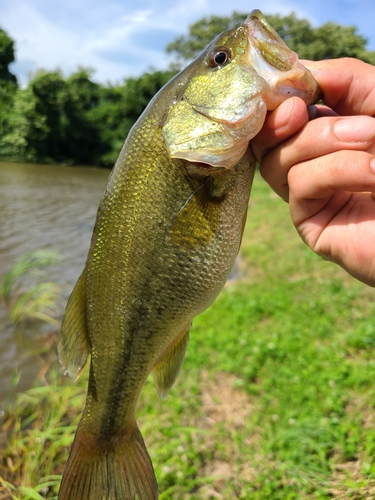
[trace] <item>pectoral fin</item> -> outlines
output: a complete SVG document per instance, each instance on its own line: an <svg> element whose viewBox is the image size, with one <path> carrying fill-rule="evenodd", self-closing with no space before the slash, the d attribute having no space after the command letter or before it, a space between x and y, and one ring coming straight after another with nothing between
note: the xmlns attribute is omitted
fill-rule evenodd
<svg viewBox="0 0 375 500"><path fill-rule="evenodd" d="M177 377L181 367L189 340L189 336L190 324L189 327L179 335L176 341L171 345L166 353L158 360L153 369L153 377L156 388L160 397L164 398L172 387Z"/></svg>
<svg viewBox="0 0 375 500"><path fill-rule="evenodd" d="M86 362L90 349L86 328L86 314L84 284L84 274L82 274L78 280L68 302L62 324L57 348L60 362L65 370L74 381L78 378Z"/></svg>
<svg viewBox="0 0 375 500"><path fill-rule="evenodd" d="M221 200L214 198L210 195L211 185L209 182L200 187L196 192L192 194L178 214L169 234L174 244L186 249L209 244L216 234L220 222L221 210Z"/></svg>

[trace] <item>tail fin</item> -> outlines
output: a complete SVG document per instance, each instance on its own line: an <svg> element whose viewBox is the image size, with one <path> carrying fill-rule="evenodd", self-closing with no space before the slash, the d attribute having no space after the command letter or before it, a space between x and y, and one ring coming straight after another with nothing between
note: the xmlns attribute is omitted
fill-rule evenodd
<svg viewBox="0 0 375 500"><path fill-rule="evenodd" d="M139 429L135 426L135 431L130 435L126 434L113 437L108 440L94 438L78 428L74 443L64 472L59 493L58 500L158 500L158 488L151 461Z"/></svg>

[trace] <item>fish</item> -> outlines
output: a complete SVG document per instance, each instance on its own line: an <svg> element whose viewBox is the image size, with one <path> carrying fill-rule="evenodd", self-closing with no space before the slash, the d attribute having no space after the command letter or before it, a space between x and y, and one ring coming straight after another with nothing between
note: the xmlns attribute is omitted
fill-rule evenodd
<svg viewBox="0 0 375 500"><path fill-rule="evenodd" d="M241 25L217 36L197 58L163 87L151 101L128 135L110 176L99 206L87 261L68 301L58 342L58 356L65 371L75 381L91 356L86 402L60 485L58 500L155 500L159 497L157 480L135 416L137 397L151 372L159 396L165 397L177 378L187 347L193 318L210 306L224 286L239 252L256 162L251 152L250 141L262 128L267 113L291 96L299 96L309 105L319 100L319 87L310 72L299 62L297 54L290 50L259 10L254 10Z"/></svg>

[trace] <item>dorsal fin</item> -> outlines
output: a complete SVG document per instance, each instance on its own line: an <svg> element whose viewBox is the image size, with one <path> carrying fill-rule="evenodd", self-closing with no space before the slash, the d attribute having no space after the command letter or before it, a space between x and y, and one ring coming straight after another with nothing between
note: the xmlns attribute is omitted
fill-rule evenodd
<svg viewBox="0 0 375 500"><path fill-rule="evenodd" d="M85 284L84 274L83 272L76 284L68 301L65 313L63 319L59 337L57 349L60 362L64 369L74 381L78 378L86 362L90 349L86 328L86 317L85 294L84 288Z"/></svg>

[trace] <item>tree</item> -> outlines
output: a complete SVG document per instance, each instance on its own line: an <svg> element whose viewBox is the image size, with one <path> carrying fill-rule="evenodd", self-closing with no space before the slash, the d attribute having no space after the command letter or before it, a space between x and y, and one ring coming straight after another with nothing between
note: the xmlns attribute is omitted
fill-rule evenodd
<svg viewBox="0 0 375 500"><path fill-rule="evenodd" d="M132 126L144 110L152 98L175 73L174 71L156 71L146 73L138 78L130 78L126 80L122 86L100 87L100 104L90 112L91 119L97 123L100 129L100 138L103 152L98 163L105 166L113 166L116 160L124 142Z"/></svg>
<svg viewBox="0 0 375 500"><path fill-rule="evenodd" d="M353 26L342 26L336 23L328 22L317 28L313 28L310 22L306 19L300 19L293 13L287 16L273 15L266 16L269 22L291 49L298 53L299 57L315 60L343 57L354 57L375 64L375 52L366 51L368 40L357 32L357 28ZM203 18L190 26L188 35L179 37L167 46L166 51L175 55L177 65L191 60L212 41L215 35L240 23L246 18L246 14L235 12L229 17L222 17L214 16Z"/></svg>
<svg viewBox="0 0 375 500"><path fill-rule="evenodd" d="M98 164L102 155L104 150L100 136L100 124L96 122L93 112L100 104L100 86L91 80L92 71L84 68L80 68L66 80L67 92L62 118L64 127L64 137L61 146L61 152L62 156L75 163L88 164Z"/></svg>
<svg viewBox="0 0 375 500"><path fill-rule="evenodd" d="M331 22L326 23L317 28L313 28L309 21L305 19L298 19L296 15L293 13L287 16L273 15L267 16L270 23L289 47L297 53L299 57L314 60L319 60L344 57L352 57L360 59L375 65L375 52L366 51L368 40L357 32L357 28L353 26L343 26L339 24Z"/></svg>
<svg viewBox="0 0 375 500"><path fill-rule="evenodd" d="M0 135L0 158L7 160L28 161L33 162L42 161L40 157L39 144L42 144L46 137L49 129L46 125L46 117L36 113L36 99L30 88L25 90L19 88L15 94L13 104L8 116L6 126Z"/></svg>
<svg viewBox="0 0 375 500"><path fill-rule="evenodd" d="M17 80L15 76L9 70L9 65L15 61L14 48L14 42L4 30L0 28L0 84L8 83L12 84L16 86Z"/></svg>
<svg viewBox="0 0 375 500"><path fill-rule="evenodd" d="M18 87L16 78L9 70L9 65L15 60L14 51L14 42L4 30L0 28L0 137L4 134L7 129L12 108L14 95Z"/></svg>
<svg viewBox="0 0 375 500"><path fill-rule="evenodd" d="M28 136L29 145L36 150L39 160L44 162L53 161L60 161L65 160L61 154L61 144L64 139L65 134L63 117L65 104L67 97L67 85L60 70L49 72L43 70L39 70L29 84L30 89L34 98L34 116L31 116L31 124L30 131L34 121L38 121L40 117L44 118L45 128L45 136L41 141L38 137Z"/></svg>
<svg viewBox="0 0 375 500"><path fill-rule="evenodd" d="M375 51L367 51L366 48L368 41L365 37L357 33L357 29L352 26L343 27L338 24L330 22L332 23L326 23L316 30L317 55L313 55L312 59L324 59L344 57L353 57L375 65Z"/></svg>
<svg viewBox="0 0 375 500"><path fill-rule="evenodd" d="M3 158L43 162L49 162L71 164L97 164L102 153L98 126L90 116L91 110L99 105L99 86L90 80L91 71L81 68L66 80L60 71L47 72L43 70L39 70L30 81L27 89L18 91L15 97L13 108L8 123L7 129L4 134L0 135L0 154Z"/></svg>

